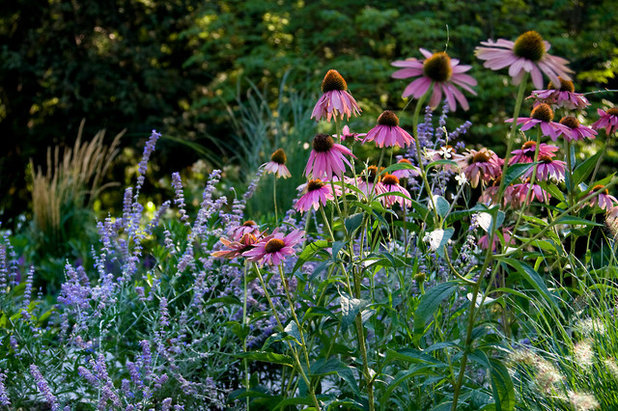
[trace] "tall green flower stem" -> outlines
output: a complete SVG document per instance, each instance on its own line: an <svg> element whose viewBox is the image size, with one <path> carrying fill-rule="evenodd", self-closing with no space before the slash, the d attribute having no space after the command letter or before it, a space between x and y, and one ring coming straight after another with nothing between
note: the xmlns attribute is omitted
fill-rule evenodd
<svg viewBox="0 0 618 411"><path fill-rule="evenodd" d="M288 339L287 343L294 360L296 369L305 383L307 387L312 400L317 410L321 410L320 404L316 396L312 385L300 361L300 358L297 350ZM277 314L277 311L272 301L260 269L254 262L253 266L264 292L264 294L276 320L281 332L286 332ZM307 363L307 370L310 370L310 365L306 351L306 347L303 343L302 347L305 351L305 359ZM287 283L284 283L284 287L287 292ZM303 335L299 328L299 332Z"/></svg>
<svg viewBox="0 0 618 411"><path fill-rule="evenodd" d="M464 344L464 349L461 361L460 369L454 389L451 411L456 411L467 364L468 357L471 350L473 332L477 311L477 301L481 284L486 271L493 259L493 244L497 230L495 224L491 224L491 233L488 233L488 246L483 265L479 271L478 279L472 287L473 289ZM513 122L507 140L507 145L502 174L504 176L506 172L512 149L517 127L517 119L519 115L529 74L526 73L520 84L516 100L513 118ZM500 183L497 198L501 201L505 188L505 179L503 177ZM492 284L496 275L498 270L494 268L488 284ZM497 213L497 208L492 214L493 221L496 221ZM480 303L478 309L482 307Z"/></svg>
<svg viewBox="0 0 618 411"><path fill-rule="evenodd" d="M274 181L273 182L273 199L275 218L275 225L278 226L278 214L277 197L277 193L276 189L277 183L277 175L273 174Z"/></svg>
<svg viewBox="0 0 618 411"><path fill-rule="evenodd" d="M373 380L369 372L367 352L365 341L365 334L364 325L362 322L362 316L359 311L355 319L355 324L357 329L359 348L363 364L363 375L365 382L368 396L369 410L374 411L375 409L375 404L373 388ZM353 272L354 292L355 298L360 299L361 295L361 287L362 271ZM354 255L350 254L352 260L353 256Z"/></svg>
<svg viewBox="0 0 618 411"><path fill-rule="evenodd" d="M604 155L610 145L612 138L612 137L614 133L607 135L607 139L601 151L601 153L595 165L594 171L593 172L591 176L590 183L591 185L595 180L595 178L599 168Z"/></svg>
<svg viewBox="0 0 618 411"><path fill-rule="evenodd" d="M248 277L247 279L248 272L249 262L245 261L243 277L243 289L244 293L243 304L243 318L242 320L243 328L248 327L247 318L247 309L248 287ZM245 382L246 390L249 391L250 389L250 377L248 363L248 359L244 357L243 362L245 374ZM243 352L247 353L247 336L244 332L243 343ZM246 405L247 411L249 411L250 398L248 396L246 399Z"/></svg>
<svg viewBox="0 0 618 411"><path fill-rule="evenodd" d="M438 213L431 188L427 178L427 171L423 163L422 151L418 137L418 122L420 111L423 106L424 102L432 91L432 86L428 90L417 102L413 116L413 126L412 128L416 151L418 165L425 189L429 198L429 202L434 212L434 217L436 221L439 221L441 228L442 224L442 220Z"/></svg>

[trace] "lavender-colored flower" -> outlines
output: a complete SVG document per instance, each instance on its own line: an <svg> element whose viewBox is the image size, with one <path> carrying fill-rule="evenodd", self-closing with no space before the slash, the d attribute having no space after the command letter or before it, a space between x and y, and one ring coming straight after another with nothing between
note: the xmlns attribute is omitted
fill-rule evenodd
<svg viewBox="0 0 618 411"><path fill-rule="evenodd" d="M32 265L27 275L27 277L23 297L23 304L22 315L26 318L30 319L30 314L28 310L31 300L32 294L33 278L35 269Z"/></svg>
<svg viewBox="0 0 618 411"><path fill-rule="evenodd" d="M50 404L52 411L56 411L60 409L60 405L55 395L51 391L49 385L41 373L39 369L35 364L30 364L30 372L34 378L38 389L41 394L45 397L46 401Z"/></svg>
<svg viewBox="0 0 618 411"><path fill-rule="evenodd" d="M99 384L99 380L98 379L91 371L86 368L82 366L78 366L78 371L79 375L86 379L93 387L97 388Z"/></svg>
<svg viewBox="0 0 618 411"><path fill-rule="evenodd" d="M150 343L146 340L141 340L140 345L142 349L141 363L144 370L144 377L148 377L151 372L152 356L151 352Z"/></svg>
<svg viewBox="0 0 618 411"><path fill-rule="evenodd" d="M182 181L179 173L175 171L172 175L172 185L175 191L175 197L174 202L177 206L179 211L181 221L188 225L187 221L189 217L187 214L185 207L186 207L184 196L183 189Z"/></svg>
<svg viewBox="0 0 618 411"><path fill-rule="evenodd" d="M0 369L0 405L7 407L11 405L4 383L5 378L6 380L6 375L4 371Z"/></svg>
<svg viewBox="0 0 618 411"><path fill-rule="evenodd" d="M162 401L162 406L161 410L164 411L169 411L172 404L172 398L168 398L170 397L166 398Z"/></svg>
<svg viewBox="0 0 618 411"><path fill-rule="evenodd" d="M147 170L147 165L150 157L155 148L156 142L162 135L153 129L151 134L145 145L143 153L142 158L138 166L138 175L136 189L136 193L139 191L143 184L145 179L145 174Z"/></svg>
<svg viewBox="0 0 618 411"><path fill-rule="evenodd" d="M165 297L161 297L160 302L160 322L161 326L165 327L169 326L169 314L167 304L167 300Z"/></svg>
<svg viewBox="0 0 618 411"><path fill-rule="evenodd" d="M8 268L6 256L6 246L0 243L0 294L5 294L8 283Z"/></svg>

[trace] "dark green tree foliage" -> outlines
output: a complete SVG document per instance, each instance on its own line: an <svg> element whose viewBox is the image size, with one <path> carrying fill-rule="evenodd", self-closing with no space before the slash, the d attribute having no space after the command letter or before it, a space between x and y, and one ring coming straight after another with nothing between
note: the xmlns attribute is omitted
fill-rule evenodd
<svg viewBox="0 0 618 411"><path fill-rule="evenodd" d="M618 62L618 18L613 1L552 1L486 0L472 3L449 1L300 1L227 0L189 1L119 0L106 2L17 0L2 2L0 9L0 129L2 136L1 182L2 206L16 213L24 202L24 166L29 156L41 155L45 146L73 140L79 120L85 116L92 131L104 127L129 129L129 136L143 135L156 126L168 134L206 146L221 158L234 155L233 148L225 145L231 131L224 104L235 106L239 90L247 90L247 78L275 100L282 76L288 71L287 87L318 93L321 79L328 68L337 68L348 81L350 88L365 109L364 125L369 125L383 108L397 109L403 105L400 96L407 81L390 79L392 60L420 56L419 46L435 51L444 50L448 37L448 53L475 68L471 73L479 80L478 96L470 98L473 116L459 112L451 116L451 121L470 119L475 125L473 140L499 143L499 137L489 134L489 123L500 124L513 108L499 103L515 91L507 85L506 73L496 74L482 68L472 52L479 42L491 38L514 39L525 30L536 30L552 43L552 53L568 58L578 75L576 85L579 91L615 86L614 76ZM162 169L181 168L197 158L190 150L171 143L163 144ZM125 144L136 143L126 138Z"/></svg>

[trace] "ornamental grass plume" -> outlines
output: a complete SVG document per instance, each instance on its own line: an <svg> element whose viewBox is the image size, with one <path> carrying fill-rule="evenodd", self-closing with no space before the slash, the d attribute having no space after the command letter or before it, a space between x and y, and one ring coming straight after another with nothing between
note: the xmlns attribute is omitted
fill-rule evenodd
<svg viewBox="0 0 618 411"><path fill-rule="evenodd" d="M254 248L241 254L250 261L258 263L262 265L265 264L272 266L278 266L289 256L295 254L294 246L300 244L305 234L303 230L295 230L286 235L277 231L270 235L265 237L255 244Z"/></svg>
<svg viewBox="0 0 618 411"><path fill-rule="evenodd" d="M471 88L478 84L473 77L464 73L472 68L468 65L460 65L458 59L453 59L445 52L432 53L420 47L420 52L424 55L425 60L410 59L394 61L391 65L403 68L391 74L393 78L402 79L418 77L407 86L402 94L403 98L411 96L416 99L420 99L433 85L433 89L428 105L434 110L440 103L444 95L451 111L456 111L458 101L464 110L469 110L469 105L464 95L457 86L476 96L476 92Z"/></svg>
<svg viewBox="0 0 618 411"><path fill-rule="evenodd" d="M618 108L610 108L606 110L598 109L597 108L597 112L600 118L590 126L596 130L605 129L607 135L611 135L618 127Z"/></svg>
<svg viewBox="0 0 618 411"><path fill-rule="evenodd" d="M291 174L285 164L286 164L287 158L284 150L280 148L273 152L269 161L263 165L265 172L275 174L277 178L285 178L291 177Z"/></svg>
<svg viewBox="0 0 618 411"><path fill-rule="evenodd" d="M368 132L362 143L374 141L378 147L391 147L396 146L402 148L408 146L414 142L413 137L402 128L399 125L399 118L395 113L389 110L385 110L377 119L377 125Z"/></svg>
<svg viewBox="0 0 618 411"><path fill-rule="evenodd" d="M566 108L570 110L582 109L590 105L587 99L580 93L576 93L573 82L558 76L559 83L555 83L559 85L556 85L550 81L546 90L533 90L531 95L528 97L536 100L534 104L543 103L549 104L559 108Z"/></svg>
<svg viewBox="0 0 618 411"><path fill-rule="evenodd" d="M322 82L321 88L323 93L314 108L311 117L318 121L324 118L330 122L331 118L335 118L339 117L342 121L346 115L348 119L352 116L358 116L361 110L353 97L347 90L347 84L345 80L337 70L331 69L326 74Z"/></svg>
<svg viewBox="0 0 618 411"><path fill-rule="evenodd" d="M549 104L541 103L532 109L530 117L521 117L517 118L516 123L521 126L521 131L526 131L538 125L541 129L542 134L550 137L554 142L562 134L571 136L570 128L562 124L553 121L554 117L554 113ZM513 121L512 118L505 121L509 123Z"/></svg>
<svg viewBox="0 0 618 411"><path fill-rule="evenodd" d="M335 143L331 136L324 134L317 134L314 138L312 145L313 148L310 154L307 165L305 169L305 175L314 179L321 179L329 181L335 176L341 177L345 171L345 164L351 167L351 164L345 156L350 156L356 158L348 148L340 144Z"/></svg>
<svg viewBox="0 0 618 411"><path fill-rule="evenodd" d="M551 46L537 31L528 31L519 36L515 42L499 38L496 42L490 40L480 43L485 47L476 47L475 52L477 58L485 61L484 67L494 70L498 70L508 67L514 85L520 84L526 72L530 73L534 86L538 89L543 88L543 73L555 84L560 84L559 77L570 81L569 73L573 71L567 67L568 60L547 54Z"/></svg>

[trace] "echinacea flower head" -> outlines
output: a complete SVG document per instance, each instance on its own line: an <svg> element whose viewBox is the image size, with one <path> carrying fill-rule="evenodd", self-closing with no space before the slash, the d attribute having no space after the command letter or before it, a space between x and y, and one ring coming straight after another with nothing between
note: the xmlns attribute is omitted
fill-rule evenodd
<svg viewBox="0 0 618 411"><path fill-rule="evenodd" d="M549 104L541 103L532 109L531 113L531 117L519 117L516 121L518 125L521 125L521 131L526 131L538 125L541 129L542 134L549 137L555 142L560 134L570 135L570 130L564 125L554 122L554 113ZM505 122L512 122L514 119L509 119Z"/></svg>
<svg viewBox="0 0 618 411"><path fill-rule="evenodd" d="M509 161L509 166L517 163L525 164L534 162L534 158L536 149L536 141L527 141L522 145L521 149L518 149L511 152L512 156ZM559 147L543 143L540 143L539 150L539 158L544 157L552 158L556 156L556 153L559 149Z"/></svg>
<svg viewBox="0 0 618 411"><path fill-rule="evenodd" d="M339 117L342 121L346 115L349 119L352 115L356 116L360 114L360 109L356 101L347 90L347 84L345 80L337 70L330 69L326 74L322 82L321 87L323 94L314 107L311 118L315 118L318 121L325 117L328 122L333 118Z"/></svg>
<svg viewBox="0 0 618 411"><path fill-rule="evenodd" d="M494 152L485 148L483 148L479 151L471 149L458 162L460 168L463 169L463 172L473 188L477 187L479 182L488 183L492 180L500 177L504 160L500 159Z"/></svg>
<svg viewBox="0 0 618 411"><path fill-rule="evenodd" d="M519 36L514 42L499 38L496 42L490 40L480 43L485 47L477 47L475 51L477 58L484 61L484 67L494 70L510 67L508 73L515 85L520 84L526 72L530 73L534 86L538 89L543 88L543 73L555 84L560 84L559 77L570 81L569 73L573 71L567 67L568 60L547 54L551 46L537 31L529 31Z"/></svg>
<svg viewBox="0 0 618 411"><path fill-rule="evenodd" d="M284 150L280 148L272 153L270 161L265 164L264 169L267 173L275 174L277 178L286 178L291 177L291 174L285 164L286 164L287 158Z"/></svg>
<svg viewBox="0 0 618 411"><path fill-rule="evenodd" d="M599 193L591 198L589 204L591 207L595 207L596 204L602 209L606 211L610 210L618 203L618 199L611 195L610 195L608 190L602 185L594 185L590 191L590 193L599 192Z"/></svg>
<svg viewBox="0 0 618 411"><path fill-rule="evenodd" d="M212 253L212 256L216 258L223 258L232 259L236 258L240 256L245 252L251 250L258 241L259 237L251 233L247 233L242 236L239 240L235 240L231 241L223 237L219 240L223 244L223 248L219 250Z"/></svg>
<svg viewBox="0 0 618 411"><path fill-rule="evenodd" d="M412 136L399 126L399 119L394 112L388 110L379 115L377 122L377 125L368 132L363 142L374 141L378 147L390 147L397 146L402 148L409 145L414 142Z"/></svg>
<svg viewBox="0 0 618 411"><path fill-rule="evenodd" d="M258 263L262 265L267 264L271 266L278 266L288 257L295 253L294 247L300 243L304 236L304 231L300 230L295 230L286 235L280 232L276 232L264 238L256 244L254 248L242 254L250 261Z"/></svg>
<svg viewBox="0 0 618 411"><path fill-rule="evenodd" d="M235 241L239 241L243 236L247 234L251 234L257 237L261 237L261 232L260 228L256 222L252 220L247 220L240 225L232 227L228 232L228 237Z"/></svg>
<svg viewBox="0 0 618 411"><path fill-rule="evenodd" d="M510 229L506 228L502 228L502 236L506 245L511 245L516 244L511 234ZM489 246L489 235L488 233L479 238L478 244L480 248L486 250ZM492 243L492 251L495 252L500 244L500 240L499 235L495 234Z"/></svg>
<svg viewBox="0 0 618 411"><path fill-rule="evenodd" d="M391 207L395 204L399 204L401 208L411 207L410 192L399 184L399 179L395 176L391 174L384 174L381 183L382 183L385 195L380 198L385 207ZM398 194L389 194L391 193L400 193Z"/></svg>
<svg viewBox="0 0 618 411"><path fill-rule="evenodd" d="M392 62L393 66L403 68L391 74L393 78L402 79L418 77L405 88L402 97L407 97L411 96L416 99L421 98L433 85L433 90L428 104L433 110L439 105L444 95L451 111L456 111L458 101L464 110L469 110L469 105L464 95L458 88L459 87L476 96L476 92L471 88L477 84L476 79L465 73L472 68L468 65L460 65L458 59L453 59L445 52L432 53L422 47L420 51L424 56L426 60L420 61L414 58Z"/></svg>
<svg viewBox="0 0 618 411"><path fill-rule="evenodd" d="M405 164L410 166L412 168L401 169L393 171L392 174L399 179L408 179L408 178L420 176L420 171L418 167L412 165L409 159L401 158L396 164Z"/></svg>
<svg viewBox="0 0 618 411"><path fill-rule="evenodd" d="M382 178L381 172L383 169L382 167L379 171L377 166L370 166L365 169L358 178L357 187L358 185L359 190L363 192L368 199L372 196L378 195L384 192L383 186L381 182Z"/></svg>
<svg viewBox="0 0 618 411"><path fill-rule="evenodd" d="M340 138L341 141L345 141L347 139L352 139L355 141L359 141L363 139L360 137L363 137L367 135L366 133L355 133L351 132L349 127L350 126L346 125L342 127L341 134L341 135L334 134L332 137L335 139Z"/></svg>
<svg viewBox="0 0 618 411"><path fill-rule="evenodd" d="M305 186L306 193L297 201L294 207L300 212L304 212L308 211L312 208L317 211L320 205L325 206L328 200L332 200L334 199L330 185L326 184L319 179L315 179L309 181Z"/></svg>
<svg viewBox="0 0 618 411"><path fill-rule="evenodd" d="M349 149L342 145L335 143L331 136L324 134L319 134L314 137L312 145L312 150L305 170L305 174L308 178L311 174L314 179L321 179L330 180L335 176L342 176L345 171L345 164L352 166L345 155L355 157Z"/></svg>
<svg viewBox="0 0 618 411"><path fill-rule="evenodd" d="M613 206L607 211L606 216L606 225L610 232L614 238L618 238L618 206ZM618 372L616 375L618 376Z"/></svg>
<svg viewBox="0 0 618 411"><path fill-rule="evenodd" d="M564 161L554 159L550 156L543 155L539 155L539 162L537 166L536 179L540 181L544 181L551 180L555 182L564 181L566 164ZM530 168L525 172L524 177L531 178L535 168Z"/></svg>
<svg viewBox="0 0 618 411"><path fill-rule="evenodd" d="M570 110L582 109L590 105L587 99L580 93L576 93L573 82L558 76L559 82L555 84L550 81L546 90L534 90L529 98L537 99L535 105L540 102L552 105L559 108L566 108Z"/></svg>
<svg viewBox="0 0 618 411"><path fill-rule="evenodd" d="M592 124L591 127L596 130L605 129L607 135L611 135L615 131L618 129L618 108L611 108L605 111L601 109L597 109L597 112L600 117L597 121Z"/></svg>
<svg viewBox="0 0 618 411"><path fill-rule="evenodd" d="M567 141L578 140L582 140L586 138L594 139L598 133L590 127L583 126L576 117L570 116L564 116L560 121L560 123L568 128L567 132L562 133Z"/></svg>
<svg viewBox="0 0 618 411"><path fill-rule="evenodd" d="M505 191L506 202L510 203L512 208L518 208L531 203L535 199L540 202L547 203L551 197L549 193L544 190L539 184L532 184L532 189L529 182L510 185Z"/></svg>

